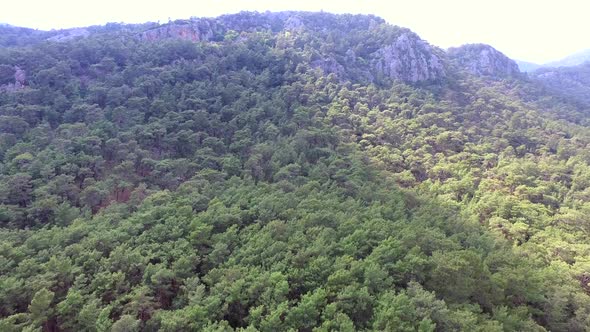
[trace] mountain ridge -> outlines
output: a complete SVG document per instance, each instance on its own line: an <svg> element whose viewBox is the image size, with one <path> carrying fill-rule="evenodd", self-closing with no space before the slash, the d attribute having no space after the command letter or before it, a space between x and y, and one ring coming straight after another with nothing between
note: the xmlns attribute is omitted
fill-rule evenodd
<svg viewBox="0 0 590 332"><path fill-rule="evenodd" d="M251 32L252 27L260 27L269 28L275 32L281 30L300 29L306 27L298 15L313 14L309 12L297 12L288 11L271 13L245 12L237 14L223 15L216 18L202 18L180 19L161 24L147 23L142 25L132 24L108 24L104 26L84 27L46 31L34 31L47 34L46 41L62 41L77 38L87 37L91 32L104 31L109 32L105 28L112 25L120 29L126 27L133 29L135 35L142 40L151 41L166 39L174 39L189 40L194 42L216 40L228 30L234 30L240 32ZM437 80L444 76L439 56L426 49L431 47L440 48L431 45L409 29L405 29L409 34L404 36L398 46L406 50L415 49L417 45L425 45L420 47L426 53L417 54L407 60L406 65L392 60L397 52L394 48L380 50L382 58L387 58L384 63L375 62L378 67L379 74L395 79L402 79L414 82L429 80ZM487 49L495 54L492 58L496 59L501 56L505 67L502 73L489 71L499 70L499 68L492 68L482 69L486 76L510 76L515 74L514 67L510 65L504 55L488 44ZM372 15L358 15L346 14L353 18L365 17L369 19L367 27L371 25L384 24L384 20ZM242 22L248 22L232 26L223 20L227 17L243 16ZM471 63L471 71L479 72L482 68L475 68L484 65L480 63ZM408 68L409 72L405 73L399 72L402 68L421 61L420 65ZM341 62L336 64L334 59L327 59L334 67L342 66ZM322 13L315 14L330 18L332 14ZM470 46L466 44L458 48L451 48L459 50ZM414 46L407 46L411 39ZM431 57L434 64L427 63ZM485 44L478 44L482 48Z"/></svg>
<svg viewBox="0 0 590 332"><path fill-rule="evenodd" d="M531 72L541 68L547 68L570 67L580 65L586 62L590 61L590 49L587 49L580 51L564 57L558 60L547 62L542 64L538 64L524 61L516 61L519 65L521 70L527 72Z"/></svg>

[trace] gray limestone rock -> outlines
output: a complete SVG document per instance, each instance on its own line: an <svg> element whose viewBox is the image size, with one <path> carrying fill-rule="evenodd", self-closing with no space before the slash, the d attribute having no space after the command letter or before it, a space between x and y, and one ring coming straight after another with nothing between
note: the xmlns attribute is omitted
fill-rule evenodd
<svg viewBox="0 0 590 332"><path fill-rule="evenodd" d="M439 56L435 54L434 49L427 43L411 32L404 32L391 44L383 47L377 51L373 66L377 73L396 80L413 83L424 81L435 81L445 76L445 72L443 64Z"/></svg>
<svg viewBox="0 0 590 332"><path fill-rule="evenodd" d="M500 78L515 76L520 73L517 63L492 47L484 44L469 44L454 48L448 49L448 54L454 62L472 74L478 76L486 76Z"/></svg>
<svg viewBox="0 0 590 332"><path fill-rule="evenodd" d="M140 39L147 41L153 41L165 39L181 39L195 41L207 41L212 39L214 34L211 24L208 20L186 20L188 21L174 22L170 23L145 31L140 34Z"/></svg>

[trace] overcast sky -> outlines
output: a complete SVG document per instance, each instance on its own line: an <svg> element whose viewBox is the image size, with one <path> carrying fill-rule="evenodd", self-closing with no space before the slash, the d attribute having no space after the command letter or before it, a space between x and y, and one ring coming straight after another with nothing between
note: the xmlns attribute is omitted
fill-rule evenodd
<svg viewBox="0 0 590 332"><path fill-rule="evenodd" d="M3 0L0 12L0 22L41 29L65 28L117 22L137 23L149 21L165 22L169 19L210 16L249 10L265 11L292 10L325 11L339 13L369 13L377 15L394 24L410 28L430 43L445 48L473 42L488 43L513 58L540 63L558 59L570 54L590 47L590 13L590 0L493 0L489 1L467 0L392 0L388 1L374 0L330 0L326 1L294 0L287 1L275 0L241 0L211 1L155 0Z"/></svg>

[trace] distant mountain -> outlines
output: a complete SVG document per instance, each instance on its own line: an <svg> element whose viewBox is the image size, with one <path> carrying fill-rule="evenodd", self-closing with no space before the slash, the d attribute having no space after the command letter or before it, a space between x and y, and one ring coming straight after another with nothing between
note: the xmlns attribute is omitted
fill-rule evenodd
<svg viewBox="0 0 590 332"><path fill-rule="evenodd" d="M0 24L0 47L12 47L28 45L36 43L45 39L49 34L49 32L36 30L28 28L21 27L17 27L7 24Z"/></svg>
<svg viewBox="0 0 590 332"><path fill-rule="evenodd" d="M525 61L515 60L520 70L524 72L531 72L536 70L542 67L543 66L535 63Z"/></svg>
<svg viewBox="0 0 590 332"><path fill-rule="evenodd" d="M559 68L542 68L530 74L532 78L540 83L549 91L553 94L561 96L562 98L571 102L575 102L587 108L590 107L590 61L583 64L575 66L563 66Z"/></svg>
<svg viewBox="0 0 590 332"><path fill-rule="evenodd" d="M582 64L585 62L590 61L590 48L585 50L581 51L565 57L562 59L544 64L543 67L559 67L574 66Z"/></svg>
<svg viewBox="0 0 590 332"><path fill-rule="evenodd" d="M99 35L105 35L128 32L141 31L152 27L155 23L133 24L108 23L102 26L92 26L80 28L71 28L55 30L41 30L24 27L19 27L4 23L0 23L0 48L5 47L12 47L33 46L47 41L52 42L63 42L75 39L88 37L92 34L95 37Z"/></svg>
<svg viewBox="0 0 590 332"><path fill-rule="evenodd" d="M582 51L575 53L558 60L542 64L538 64L529 62L516 60L517 63L521 71L526 72L531 72L536 70L540 68L565 67L576 66L584 63L590 60L590 48Z"/></svg>

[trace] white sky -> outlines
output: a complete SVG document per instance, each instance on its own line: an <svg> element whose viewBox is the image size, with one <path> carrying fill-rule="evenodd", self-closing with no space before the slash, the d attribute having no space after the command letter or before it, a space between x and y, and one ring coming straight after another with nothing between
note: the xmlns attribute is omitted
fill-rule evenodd
<svg viewBox="0 0 590 332"><path fill-rule="evenodd" d="M337 0L311 0L225 0L192 0L41 0L0 0L0 22L41 29L63 28L101 24L113 22L139 23L149 21L165 22L169 19L186 18L193 16L214 16L246 10L266 11L291 10L325 11L339 13L370 13L380 16L390 23L410 28L430 43L445 48L466 43L480 42L489 44L513 58L540 63L558 59L570 54L590 47L590 0L493 0L489 1L473 0Z"/></svg>

